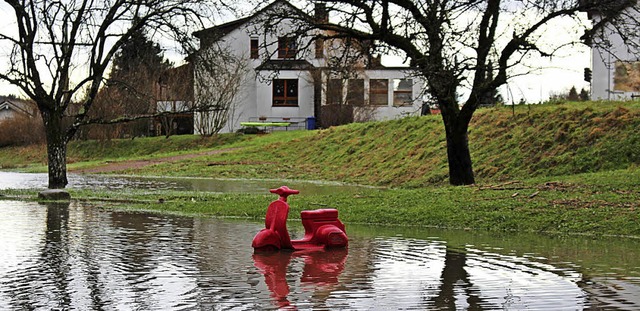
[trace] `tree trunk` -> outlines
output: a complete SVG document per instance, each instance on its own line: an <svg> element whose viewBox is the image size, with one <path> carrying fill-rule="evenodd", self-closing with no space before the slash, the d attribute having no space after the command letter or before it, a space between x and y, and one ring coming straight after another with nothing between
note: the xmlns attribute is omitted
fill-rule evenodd
<svg viewBox="0 0 640 311"><path fill-rule="evenodd" d="M449 170L449 180L451 185L470 185L475 183L474 175L468 142L468 136L467 131L468 127L468 123L463 121L458 120L455 116L451 116L443 114L443 118L445 127L446 135L447 151Z"/></svg>
<svg viewBox="0 0 640 311"><path fill-rule="evenodd" d="M47 145L48 171L48 189L60 189L65 188L68 183L67 176L66 160L67 144L65 133L62 128L62 117L57 115L54 113L43 113L43 119L45 126Z"/></svg>

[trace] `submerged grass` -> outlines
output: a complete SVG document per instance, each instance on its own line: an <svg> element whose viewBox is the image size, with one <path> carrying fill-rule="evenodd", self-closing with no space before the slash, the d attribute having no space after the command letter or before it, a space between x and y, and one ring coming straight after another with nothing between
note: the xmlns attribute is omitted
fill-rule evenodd
<svg viewBox="0 0 640 311"><path fill-rule="evenodd" d="M291 205L290 219L297 218L301 210L324 208L337 208L343 221L348 224L365 224L396 225L504 232L528 232L558 234L586 234L594 236L617 236L640 237L640 192L637 187L640 183L639 170L622 170L612 172L562 176L552 182L536 179L492 185L480 185L461 187L443 186L418 189L389 189L363 188L356 192L325 195L302 194L290 197L289 201ZM100 207L207 217L239 217L249 219L263 219L268 203L276 198L273 194L219 194L207 192L181 191L152 192L139 190L116 191L102 191L69 189L74 198L100 203ZM35 196L35 192L13 190L3 191L7 198L18 196ZM614 181L603 186L603 180Z"/></svg>

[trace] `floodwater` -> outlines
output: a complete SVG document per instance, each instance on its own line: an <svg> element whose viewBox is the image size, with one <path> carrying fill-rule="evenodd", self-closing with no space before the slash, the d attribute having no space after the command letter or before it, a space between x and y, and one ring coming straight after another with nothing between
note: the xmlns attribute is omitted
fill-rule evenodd
<svg viewBox="0 0 640 311"><path fill-rule="evenodd" d="M346 225L350 241L349 249L315 252L281 252L255 255L250 245L253 237L264 225L256 222L170 216L105 210L97 206L79 202L38 204L34 202L0 201L0 310L275 310L281 308L295 310L596 310L640 310L640 253L637 240L545 237L534 235L500 235L493 233ZM289 223L292 238L300 238L303 232L299 223Z"/></svg>
<svg viewBox="0 0 640 311"><path fill-rule="evenodd" d="M268 189L277 188L285 184L306 194L329 194L338 191L348 191L360 189L364 186L327 182L318 182L283 180L243 179L187 178L153 177L141 177L87 174L71 174L67 175L69 183L66 188L83 189L105 189L109 190L128 189L161 190L200 191L223 193L256 193L261 194L268 193ZM4 172L0 171L0 190L7 189L46 189L48 181L47 173L30 173Z"/></svg>

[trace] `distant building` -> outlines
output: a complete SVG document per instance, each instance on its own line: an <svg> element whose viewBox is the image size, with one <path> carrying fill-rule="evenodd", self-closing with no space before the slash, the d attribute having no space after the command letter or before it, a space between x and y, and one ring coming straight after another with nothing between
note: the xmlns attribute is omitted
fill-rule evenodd
<svg viewBox="0 0 640 311"><path fill-rule="evenodd" d="M18 117L26 117L30 118L35 117L37 113L34 105L29 104L29 102L23 100L5 97L0 97L0 122Z"/></svg>
<svg viewBox="0 0 640 311"><path fill-rule="evenodd" d="M196 32L195 36L200 39L200 50L206 49L220 41L229 46L238 56L245 56L250 68L248 77L238 101L229 118L230 126L225 126L225 131L236 131L242 127L241 122L286 121L294 123L305 122L301 127L312 128L317 124L325 127L363 120L381 120L421 114L423 80L415 76L412 67L387 67L380 64L380 57L367 54L367 42L352 42L345 44L349 39L318 39L311 41L312 36L324 35L318 30L309 30L308 36L290 37L296 21L288 20L285 16L271 31L265 31L260 21L268 18L270 13L276 11L283 16L291 12L328 23L329 16L323 3L317 3L313 17L306 15L286 0L277 0L250 16ZM356 47L360 54L361 61L354 63L351 68L343 68L343 74L336 74L335 66L331 65L330 57L344 50L346 45L348 50ZM195 95L200 94L196 86ZM332 35L325 31L324 36Z"/></svg>
<svg viewBox="0 0 640 311"><path fill-rule="evenodd" d="M190 110L193 100L193 73L192 65L188 63L184 65L166 70L159 78L156 90L157 92L156 113L172 113L169 115L155 118L154 123L154 135L165 135L168 128L174 135L190 134L194 134L194 121L193 114Z"/></svg>
<svg viewBox="0 0 640 311"><path fill-rule="evenodd" d="M610 24L594 36L592 46L591 99L596 100L625 100L640 97L640 48L625 43L622 38ZM619 5L626 8L621 16L637 22L640 17L636 1L620 0ZM589 17L595 24L602 20L606 13L599 11L589 11ZM637 36L637 26L629 25L634 30L632 36Z"/></svg>

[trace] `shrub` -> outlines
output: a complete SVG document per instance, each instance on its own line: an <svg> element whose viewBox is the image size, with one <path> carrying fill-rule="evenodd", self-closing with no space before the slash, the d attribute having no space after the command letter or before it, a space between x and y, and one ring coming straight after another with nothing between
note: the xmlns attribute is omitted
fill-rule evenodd
<svg viewBox="0 0 640 311"><path fill-rule="evenodd" d="M41 118L24 116L20 115L13 118L0 121L0 147L11 146L19 146L43 143L45 142L45 136L44 127Z"/></svg>

